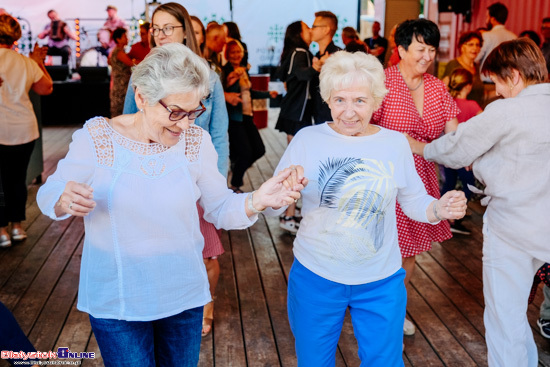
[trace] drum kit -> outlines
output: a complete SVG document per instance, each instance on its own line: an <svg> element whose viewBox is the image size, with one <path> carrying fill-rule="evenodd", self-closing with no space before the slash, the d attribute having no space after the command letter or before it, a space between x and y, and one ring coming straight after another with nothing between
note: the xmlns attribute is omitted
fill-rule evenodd
<svg viewBox="0 0 550 367"><path fill-rule="evenodd" d="M103 28L98 30L97 35L97 39L100 45L92 47L83 52L78 63L79 67L108 67L108 58L110 38L111 34L108 29Z"/></svg>

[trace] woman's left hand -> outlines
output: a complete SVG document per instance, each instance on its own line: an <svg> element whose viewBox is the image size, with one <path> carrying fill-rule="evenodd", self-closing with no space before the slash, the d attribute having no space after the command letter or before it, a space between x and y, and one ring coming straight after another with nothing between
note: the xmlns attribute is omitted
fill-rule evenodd
<svg viewBox="0 0 550 367"><path fill-rule="evenodd" d="M254 207L258 210L262 210L268 207L279 208L293 203L300 198L300 191L304 189L308 182L307 178L304 175L303 167L298 165L296 166L293 165L280 172L275 176L265 182L254 194L252 198Z"/></svg>
<svg viewBox="0 0 550 367"><path fill-rule="evenodd" d="M439 200L435 202L436 207L436 211L440 219L449 219L451 220L460 219L464 217L466 213L467 205L467 200L463 191L452 190L445 193Z"/></svg>

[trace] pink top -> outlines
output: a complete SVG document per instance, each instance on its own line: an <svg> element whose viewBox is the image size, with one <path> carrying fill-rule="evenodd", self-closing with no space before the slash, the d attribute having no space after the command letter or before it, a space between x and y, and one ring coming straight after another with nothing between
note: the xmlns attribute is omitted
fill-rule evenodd
<svg viewBox="0 0 550 367"><path fill-rule="evenodd" d="M476 101L464 99L454 98L455 102L460 110L460 112L457 117L459 123L464 122L477 115L482 109Z"/></svg>

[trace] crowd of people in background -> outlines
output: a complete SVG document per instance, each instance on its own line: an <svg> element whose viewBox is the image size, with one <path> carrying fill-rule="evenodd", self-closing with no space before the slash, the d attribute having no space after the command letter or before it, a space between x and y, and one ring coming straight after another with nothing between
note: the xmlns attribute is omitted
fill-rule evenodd
<svg viewBox="0 0 550 367"><path fill-rule="evenodd" d="M88 313L106 366L151 364L197 366L201 339L213 331L215 291L220 273L218 259L224 252L219 230L252 226L259 212L279 216L279 226L294 237L295 261L289 276L288 313L299 365L332 366L346 308L350 309L361 360L369 365L402 366L403 335L414 335L417 327L406 317L407 291L418 255L455 235L469 235L472 231L462 223L469 201L486 194L481 203L488 206L484 221L483 271L486 339L490 366L537 366L538 356L525 311L534 274L550 261L544 240L550 237L542 210L550 205L550 196L544 185L550 178L550 138L547 120L550 113L550 17L542 18L541 35L529 29L518 36L506 28L508 9L499 1L487 7L487 27L457 35L457 57L448 62L439 77L429 73L440 44L439 26L427 19L406 20L394 26L386 39L377 20L372 25L372 37L362 40L353 26L341 29L343 51L334 42L339 20L331 11L318 11L311 26L300 20L287 25L277 75L285 88L275 129L286 135L288 146L273 177L252 194L243 192L246 171L265 154L265 147L253 117L253 100L278 97L277 91L258 91L252 87L247 47L235 22L205 24L176 2L157 6L149 23L140 24L140 39L128 50L128 27L111 4L103 29L110 36L99 45L111 68L111 115L91 119L75 135L69 153L38 193L40 209L54 220L81 215L87 224L87 255L82 261L78 308ZM51 21L37 37L48 38L48 47L36 47L27 58L11 50L21 31L16 19L0 12L0 187L6 203L0 203L0 248L25 240L26 170L38 132L28 93L51 94L53 82L44 66L45 55L60 56L65 65L71 56L68 41L77 37L53 8L47 14ZM128 207L148 218L153 207L159 213L157 227L182 224L186 228L163 234L161 240L144 228L139 236L125 217ZM0 303L0 316L15 334L9 347L31 352L32 346ZM543 336L550 339L550 289L546 285L538 323ZM186 192L166 196L145 194L170 189L183 183ZM113 194L122 198L115 209L107 204ZM132 252L147 256L148 269ZM134 320L148 324L149 332L135 326ZM119 292L103 285L118 281ZM145 199L136 203L126 189ZM313 41L319 46L315 56L309 49ZM114 259L128 261L121 271ZM163 252L148 245L161 241ZM7 94L7 87L17 87L17 95ZM345 287L352 287L352 296L343 296ZM117 352L131 349L132 359ZM106 223L117 223L112 229L100 226ZM20 120L17 130L10 122ZM121 236L105 235L117 230Z"/></svg>

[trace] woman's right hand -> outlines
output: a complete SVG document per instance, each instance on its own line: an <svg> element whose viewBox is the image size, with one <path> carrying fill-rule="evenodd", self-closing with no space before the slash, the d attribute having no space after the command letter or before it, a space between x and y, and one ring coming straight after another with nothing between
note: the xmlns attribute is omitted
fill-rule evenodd
<svg viewBox="0 0 550 367"><path fill-rule="evenodd" d="M69 214L75 216L83 217L89 214L95 207L96 203L93 199L93 188L87 184L74 182L75 181L69 181L66 185L64 190L59 199L55 205L55 214L59 217L65 214Z"/></svg>
<svg viewBox="0 0 550 367"><path fill-rule="evenodd" d="M36 42L33 49L34 50L30 52L29 57L30 58L34 60L39 64L43 64L45 59L47 55L48 48L47 46L43 46L43 47L39 46Z"/></svg>

